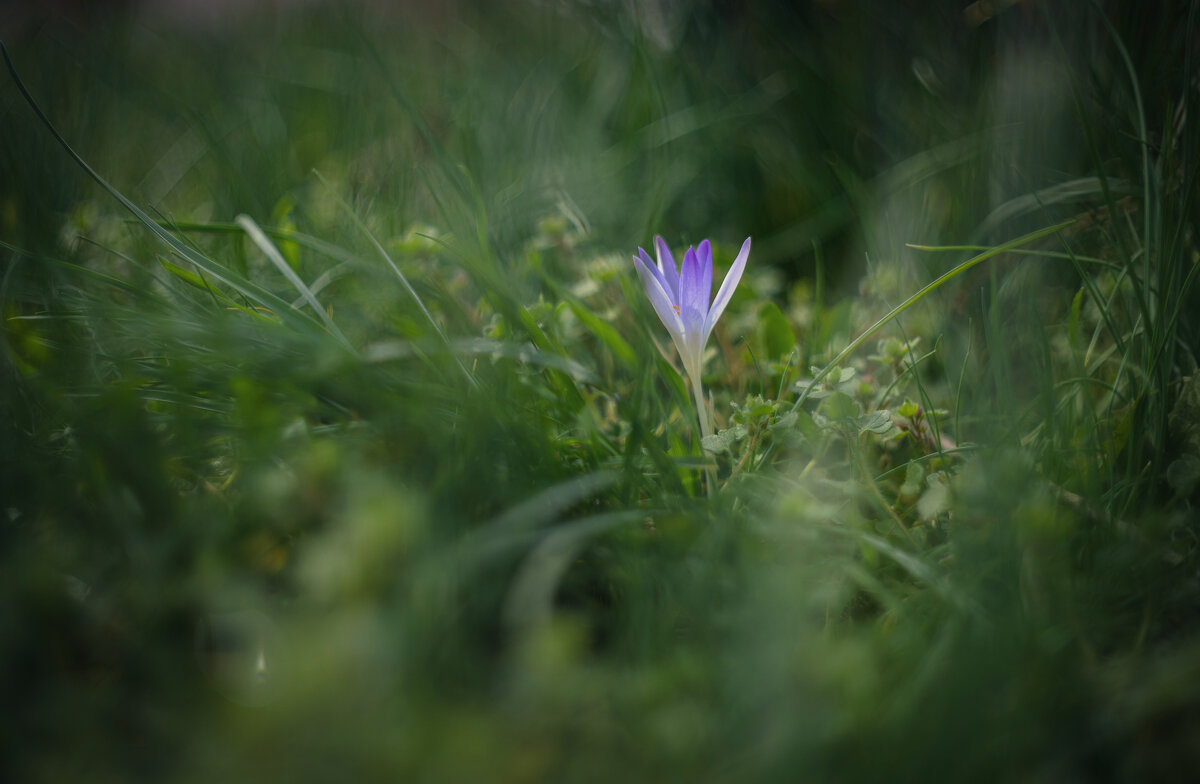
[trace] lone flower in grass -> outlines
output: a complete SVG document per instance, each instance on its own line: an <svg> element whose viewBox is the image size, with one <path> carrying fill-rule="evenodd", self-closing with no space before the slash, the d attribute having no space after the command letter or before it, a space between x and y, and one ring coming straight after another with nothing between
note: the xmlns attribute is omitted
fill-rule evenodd
<svg viewBox="0 0 1200 784"><path fill-rule="evenodd" d="M751 238L746 239L715 297L710 302L713 279L713 262L711 245L707 239L694 248L690 246L684 256L682 267L678 269L666 243L661 237L655 237L656 263L641 247L634 261L646 293L660 319L667 328L679 353L686 373L691 382L703 435L712 435L712 429L702 391L701 370L704 349L709 335L728 304L743 274L751 246Z"/></svg>

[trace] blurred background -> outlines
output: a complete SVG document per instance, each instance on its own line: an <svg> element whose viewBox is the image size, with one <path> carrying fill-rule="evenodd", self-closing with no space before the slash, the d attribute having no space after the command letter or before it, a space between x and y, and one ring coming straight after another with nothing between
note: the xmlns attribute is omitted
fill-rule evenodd
<svg viewBox="0 0 1200 784"><path fill-rule="evenodd" d="M1195 500L1200 450L1183 380L1195 372L1195 196L1196 2L593 0L7 2L0 4L0 36L10 61L0 88L0 300L6 319L0 422L1 772L19 781L406 778L425 781L1188 780L1200 747ZM750 266L709 362L720 409L823 365L866 326L967 255L1063 220L1075 220L1031 261L978 266L906 314L900 339L936 353L912 397L954 416L954 439L989 455L953 471L956 526L866 545L822 526L888 521L861 480L856 440L788 448L777 472L705 501L696 490L687 393L652 346L666 338L640 301L628 256L660 233L675 249L712 238L722 271L746 235L754 238ZM79 158L182 244L168 248L77 163L29 105L19 83ZM271 319L295 298L282 267L306 281L324 306L281 326ZM893 469L909 457L881 447L869 456L885 485L933 487ZM1145 287L1172 307L1139 310L1126 273L1146 266ZM1061 391L1085 374L1114 394L1094 416L1094 398ZM885 384L882 358L857 365L868 397ZM269 234L278 262L244 229L248 222ZM955 257L911 246L960 246Z"/></svg>

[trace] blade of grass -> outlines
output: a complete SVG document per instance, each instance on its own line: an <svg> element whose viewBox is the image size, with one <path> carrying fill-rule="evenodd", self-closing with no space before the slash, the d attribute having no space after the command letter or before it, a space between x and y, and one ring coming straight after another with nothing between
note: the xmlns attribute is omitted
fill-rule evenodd
<svg viewBox="0 0 1200 784"><path fill-rule="evenodd" d="M353 351L350 343L311 291L283 257L281 253L262 231L258 225L249 215L241 214L235 218L235 222L242 227L251 240L267 257L300 294L322 320L333 335L349 349Z"/></svg>
<svg viewBox="0 0 1200 784"><path fill-rule="evenodd" d="M1111 335L1123 351L1125 350L1123 339L1111 314L1111 303L1104 300L1096 286L1094 279L1083 271L1082 262L1086 262L1121 272L1126 268L1099 258L1078 255L1074 253L1064 237L1059 235L1067 252L1058 252L1043 250L1012 249L1010 252L1016 255L1025 255L1056 259L1066 259L1070 260L1099 310ZM975 245L952 245L934 246L911 243L906 243L907 247L917 250L929 252L966 251L986 251L989 246Z"/></svg>
<svg viewBox="0 0 1200 784"><path fill-rule="evenodd" d="M554 595L563 577L591 537L609 530L645 519L646 511L635 509L600 514L573 521L556 527L531 551L518 568L504 602L503 616L507 627L515 631L526 632L545 623L552 616Z"/></svg>
<svg viewBox="0 0 1200 784"><path fill-rule="evenodd" d="M810 382L791 409L796 410L805 402L816 387L835 367L887 323L935 290L979 264L1002 253L1048 235L1052 234L1073 223L1074 219L1040 229L990 249L956 266L927 285L890 311L857 337L832 359Z"/></svg>
<svg viewBox="0 0 1200 784"><path fill-rule="evenodd" d="M4 45L0 42L0 52L15 84L25 100L53 137L67 153L91 178L120 203L160 240L182 257L215 279L231 287L247 298L273 313L282 321L307 332L322 332L313 319L293 309L281 298L205 257L174 236L106 180L81 157L58 131L28 90L19 75Z"/></svg>
<svg viewBox="0 0 1200 784"><path fill-rule="evenodd" d="M1135 102L1139 136L1137 140L1141 151L1143 199L1143 247L1150 243L1153 205L1152 198L1149 153L1149 139L1146 124L1146 119L1137 72L1120 36L1098 2L1092 0L1092 4L1117 48L1129 79ZM1143 285L1150 286L1150 254L1144 251L1143 262Z"/></svg>

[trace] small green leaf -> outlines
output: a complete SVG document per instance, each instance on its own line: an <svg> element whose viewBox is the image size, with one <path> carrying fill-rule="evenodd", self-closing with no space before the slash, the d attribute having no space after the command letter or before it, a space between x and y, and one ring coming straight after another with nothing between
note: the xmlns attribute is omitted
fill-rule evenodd
<svg viewBox="0 0 1200 784"><path fill-rule="evenodd" d="M841 392L834 392L824 402L822 406L822 413L831 420L855 419L861 414L861 408L858 402L848 395Z"/></svg>
<svg viewBox="0 0 1200 784"><path fill-rule="evenodd" d="M703 436L702 441L702 447L707 451L720 454L729 451L732 446L747 435L746 427L736 426L731 428L721 430L715 435Z"/></svg>
<svg viewBox="0 0 1200 784"><path fill-rule="evenodd" d="M796 414L796 427L806 439L814 442L819 439L821 432L819 427L811 415L806 411L801 410L796 412L791 412Z"/></svg>
<svg viewBox="0 0 1200 784"><path fill-rule="evenodd" d="M770 402L765 402L757 405L751 409L749 413L751 418L761 418L769 416L775 412L776 408L775 404Z"/></svg>
<svg viewBox="0 0 1200 784"><path fill-rule="evenodd" d="M875 433L879 435L884 435L890 432L894 426L889 412L885 410L877 410L864 414L858 421L860 431L867 431Z"/></svg>

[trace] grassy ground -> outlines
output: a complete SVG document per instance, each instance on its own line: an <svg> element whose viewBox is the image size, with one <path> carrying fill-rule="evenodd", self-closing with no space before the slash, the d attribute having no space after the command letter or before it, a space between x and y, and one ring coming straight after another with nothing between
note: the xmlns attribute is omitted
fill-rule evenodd
<svg viewBox="0 0 1200 784"><path fill-rule="evenodd" d="M11 12L2 31L11 65L0 91L0 440L0 690L5 708L0 764L5 780L826 781L1188 781L1200 760L1200 618L1198 309L1197 4L1147 9L1116 3L864 4L458 3L388 11L366 5L237 10L198 19L165 2L130 17L77 10ZM677 251L710 237L720 280L747 234L754 238L747 272L708 345L703 382L718 433L704 440L682 363L637 280L631 255L658 233Z"/></svg>

